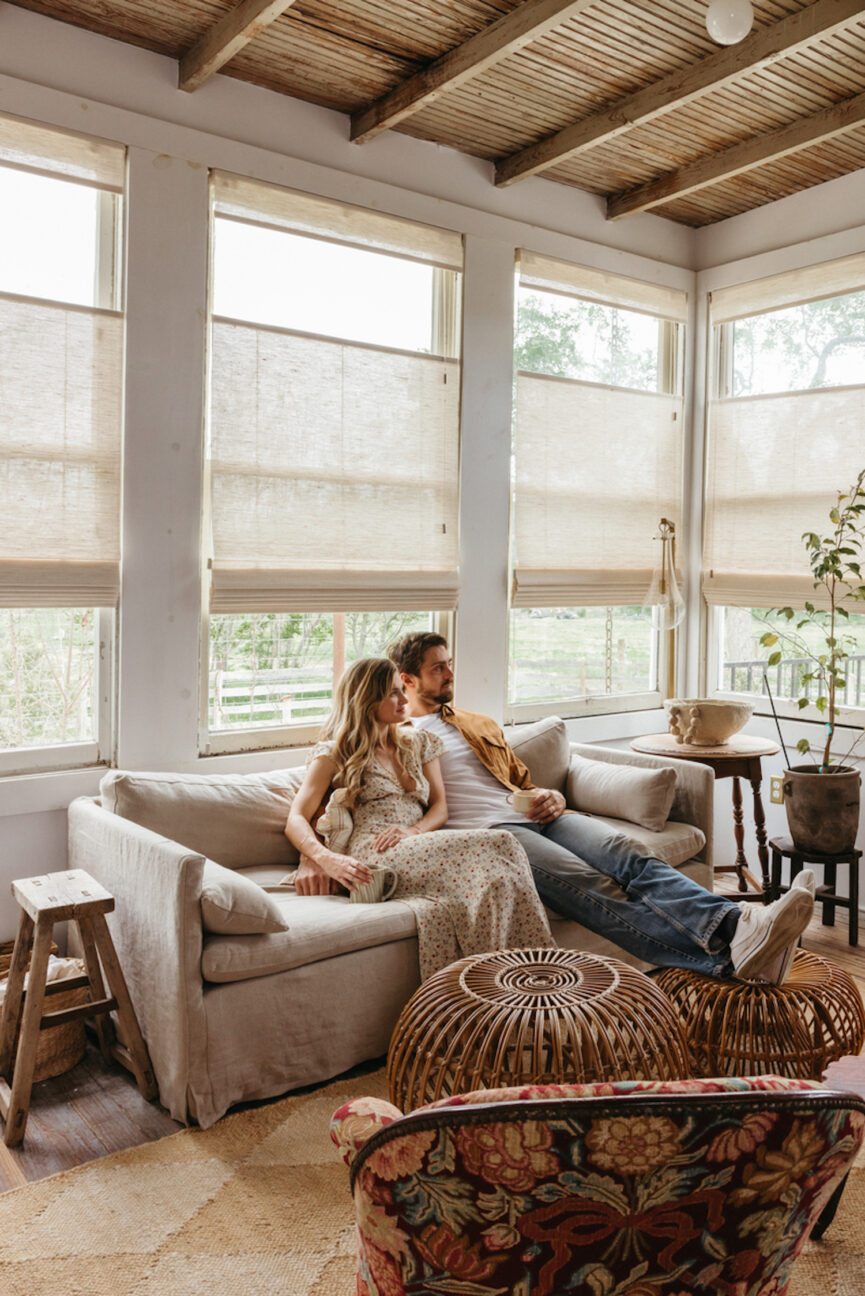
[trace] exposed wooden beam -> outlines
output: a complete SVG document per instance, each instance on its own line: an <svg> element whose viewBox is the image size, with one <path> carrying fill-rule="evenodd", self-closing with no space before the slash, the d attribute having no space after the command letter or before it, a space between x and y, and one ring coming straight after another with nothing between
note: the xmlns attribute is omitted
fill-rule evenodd
<svg viewBox="0 0 865 1296"><path fill-rule="evenodd" d="M192 92L201 86L248 43L290 7L296 0L243 0L215 23L181 59L179 69L179 89Z"/></svg>
<svg viewBox="0 0 865 1296"><path fill-rule="evenodd" d="M494 182L501 187L535 174L593 147L607 142L637 125L642 124L682 106L746 74L764 67L862 18L865 11L862 0L818 0L813 4L777 23L759 30L738 45L728 47L689 67L684 68L610 106L602 112L574 123L549 137L497 162Z"/></svg>
<svg viewBox="0 0 865 1296"><path fill-rule="evenodd" d="M814 115L767 134L759 136L718 153L714 153L639 187L608 199L606 218L613 219L635 212L648 210L802 150L813 145L843 134L865 123L865 92L822 110Z"/></svg>
<svg viewBox="0 0 865 1296"><path fill-rule="evenodd" d="M412 76L375 102L353 113L351 119L351 140L360 143L369 140L435 100L447 90L452 89L514 53L575 16L598 0L524 0L519 6Z"/></svg>

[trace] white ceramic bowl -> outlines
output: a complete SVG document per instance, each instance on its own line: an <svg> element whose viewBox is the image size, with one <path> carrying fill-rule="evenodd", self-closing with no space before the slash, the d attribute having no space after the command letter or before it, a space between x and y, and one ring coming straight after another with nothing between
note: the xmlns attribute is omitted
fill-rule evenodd
<svg viewBox="0 0 865 1296"><path fill-rule="evenodd" d="M664 702L664 708L667 715L670 733L675 736L677 742L695 746L720 746L743 728L753 713L754 707L751 703L727 700L694 698L690 699L672 699Z"/></svg>

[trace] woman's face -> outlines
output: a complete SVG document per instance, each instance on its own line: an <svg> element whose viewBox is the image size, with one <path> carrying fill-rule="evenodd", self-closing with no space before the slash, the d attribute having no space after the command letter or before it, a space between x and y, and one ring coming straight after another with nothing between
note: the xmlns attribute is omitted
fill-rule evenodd
<svg viewBox="0 0 865 1296"><path fill-rule="evenodd" d="M383 725L400 724L404 720L407 710L407 701L404 687L398 675L395 675L388 694L378 706L375 715L377 722Z"/></svg>

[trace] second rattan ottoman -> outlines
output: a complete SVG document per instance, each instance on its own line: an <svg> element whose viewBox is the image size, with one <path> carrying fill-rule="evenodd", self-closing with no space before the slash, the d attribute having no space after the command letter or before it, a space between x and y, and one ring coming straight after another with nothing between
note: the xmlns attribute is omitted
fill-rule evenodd
<svg viewBox="0 0 865 1296"><path fill-rule="evenodd" d="M404 1113L450 1094L503 1086L629 1079L678 1079L689 1075L688 1051L673 1006L649 978L617 960L563 949L498 951L461 959L424 981L403 1010L392 1037L387 1064L390 1098Z"/></svg>
<svg viewBox="0 0 865 1296"><path fill-rule="evenodd" d="M828 1065L846 1055L859 1053L865 1042L865 1009L856 984L848 973L821 956L799 949L786 982L779 986L752 981L718 981L684 969L666 968L655 974L654 983L669 997L684 1027L691 1049L694 1074L701 1077L776 1074L791 1078L819 1080Z"/></svg>

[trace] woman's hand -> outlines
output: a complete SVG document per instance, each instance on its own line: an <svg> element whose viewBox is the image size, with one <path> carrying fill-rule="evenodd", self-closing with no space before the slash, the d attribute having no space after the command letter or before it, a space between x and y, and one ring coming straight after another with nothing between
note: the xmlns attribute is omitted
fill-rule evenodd
<svg viewBox="0 0 865 1296"><path fill-rule="evenodd" d="M351 891L372 881L372 872L366 864L350 856L328 851L319 856L317 862L327 875Z"/></svg>
<svg viewBox="0 0 865 1296"><path fill-rule="evenodd" d="M373 845L375 850L380 853L385 851L396 845L402 840L410 836L419 835L419 830L415 827L408 827L393 825L378 834L374 840Z"/></svg>

